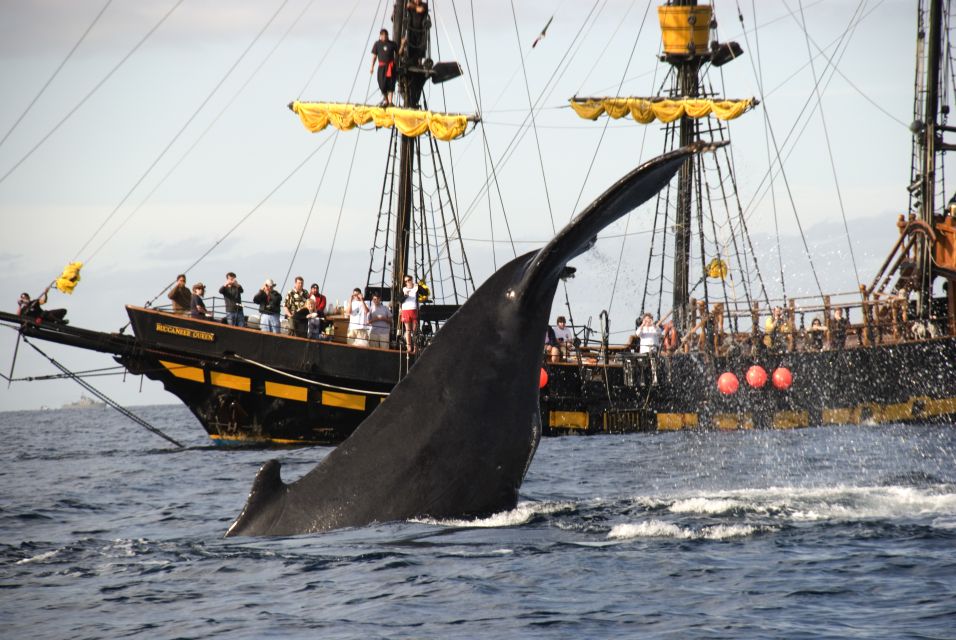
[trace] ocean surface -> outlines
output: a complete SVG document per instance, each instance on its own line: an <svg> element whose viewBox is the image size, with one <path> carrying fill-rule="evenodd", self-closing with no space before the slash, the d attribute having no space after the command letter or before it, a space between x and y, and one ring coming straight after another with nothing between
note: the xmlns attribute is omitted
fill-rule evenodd
<svg viewBox="0 0 956 640"><path fill-rule="evenodd" d="M0 413L0 638L10 638L544 638L956 638L956 428L952 425L837 427L788 431L692 432L543 440L529 472L518 509L479 522L397 522L318 535L283 538L222 538L241 509L259 465L271 457L281 458L286 481L308 472L330 449L234 449L212 446L185 407L136 407L135 412L188 446L181 451L110 410L102 408Z"/></svg>

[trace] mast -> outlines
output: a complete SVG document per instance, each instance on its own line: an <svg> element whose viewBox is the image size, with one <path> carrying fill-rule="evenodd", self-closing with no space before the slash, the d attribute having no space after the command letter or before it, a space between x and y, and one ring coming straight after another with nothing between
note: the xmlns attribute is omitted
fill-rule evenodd
<svg viewBox="0 0 956 640"><path fill-rule="evenodd" d="M687 98L697 98L700 94L699 72L703 58L710 53L705 43L709 30L710 7L700 7L707 12L697 11L697 0L673 0L669 7L680 7L685 9L675 15L675 23L684 22L673 26L684 31L687 37L676 46L665 37L664 60L674 67L676 82L676 97ZM688 329L688 310L690 291L690 270L691 248L693 172L692 159L688 158L679 172L674 239L673 283L672 302L674 324L681 333ZM679 143L682 148L697 139L697 123L686 115L681 118L679 126ZM705 44L698 53L699 36L702 31ZM697 21L702 19L704 24L698 26Z"/></svg>
<svg viewBox="0 0 956 640"><path fill-rule="evenodd" d="M937 137L938 136L939 86L940 65L941 55L943 0L931 0L927 49L925 85L925 97L922 130L918 135L918 144L922 147L921 160L922 168L920 196L919 218L929 226L933 226L935 209ZM917 298L917 316L926 319L931 313L933 280L932 269L932 248L928 239L922 236L919 241L917 255L917 273L919 277L919 288Z"/></svg>
<svg viewBox="0 0 956 640"><path fill-rule="evenodd" d="M417 139L400 133L398 185L392 279L392 301L400 300L404 274L408 271L412 212L414 159L417 151ZM424 82L424 76L411 67L409 51L405 44L408 40L405 0L395 0L393 5L392 26L392 36L400 46L396 68L398 79L396 86L401 105L406 108L418 108L421 96L421 88ZM424 24L424 34L414 34L424 38L424 42L428 41L428 24ZM393 317L393 326L398 327L397 312Z"/></svg>

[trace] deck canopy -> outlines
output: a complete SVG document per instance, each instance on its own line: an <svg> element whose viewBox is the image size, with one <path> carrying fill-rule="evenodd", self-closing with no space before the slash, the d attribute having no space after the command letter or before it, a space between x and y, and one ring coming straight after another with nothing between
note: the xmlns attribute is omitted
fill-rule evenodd
<svg viewBox="0 0 956 640"><path fill-rule="evenodd" d="M362 125L371 123L376 127L396 127L404 136L417 137L428 131L436 138L443 141L449 141L461 136L465 132L468 121L478 119L461 114L447 114L420 110L342 103L296 102L289 104L291 110L298 114L304 126L312 133L323 130L330 124L337 129L346 131Z"/></svg>
<svg viewBox="0 0 956 640"><path fill-rule="evenodd" d="M730 120L738 117L756 105L758 101L753 98L738 100L720 100L689 98L674 100L670 99L629 97L581 98L574 97L569 101L572 108L581 118L594 120L606 113L610 118L618 119L630 115L634 121L646 125L656 120L665 123L673 122L684 116L694 119L702 118L712 114L720 120Z"/></svg>

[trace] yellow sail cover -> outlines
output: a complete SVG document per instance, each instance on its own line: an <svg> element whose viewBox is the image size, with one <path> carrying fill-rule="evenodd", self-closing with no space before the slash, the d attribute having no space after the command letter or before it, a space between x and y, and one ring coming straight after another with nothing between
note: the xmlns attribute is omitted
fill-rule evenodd
<svg viewBox="0 0 956 640"><path fill-rule="evenodd" d="M299 116L304 126L312 133L323 130L330 124L337 129L347 131L357 126L373 123L375 127L396 127L404 136L417 137L428 131L436 138L445 141L449 141L462 135L465 131L468 120L465 115L436 113L418 110L340 103L319 103L294 101L290 107Z"/></svg>
<svg viewBox="0 0 956 640"><path fill-rule="evenodd" d="M666 124L685 116L695 119L703 118L712 114L720 120L730 120L738 117L753 107L755 103L753 98L742 100L714 100L708 99L652 100L644 98L604 98L600 99L570 99L570 105L581 118L595 120L606 112L610 118L618 119L630 115L637 123L648 124L655 119Z"/></svg>

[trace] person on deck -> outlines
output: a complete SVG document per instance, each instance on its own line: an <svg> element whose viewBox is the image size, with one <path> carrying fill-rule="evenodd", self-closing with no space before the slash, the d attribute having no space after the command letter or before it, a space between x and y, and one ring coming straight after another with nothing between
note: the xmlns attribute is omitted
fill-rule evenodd
<svg viewBox="0 0 956 640"><path fill-rule="evenodd" d="M663 332L658 323L654 323L654 319L653 315L649 313L644 313L641 319L641 323L630 338L627 345L629 349L633 349L637 348L638 353L643 354L649 353L654 354L658 353L662 343Z"/></svg>
<svg viewBox="0 0 956 640"><path fill-rule="evenodd" d="M846 339L849 328L849 320L844 317L842 308L836 307L833 312L833 317L831 325L831 349L841 350L845 348Z"/></svg>
<svg viewBox="0 0 956 640"><path fill-rule="evenodd" d="M375 72L377 62L378 73L377 77L378 85L383 96L383 100L380 106L384 107L393 106L392 100L396 79L395 63L399 45L389 39L388 29L381 29L379 38L373 45L371 50L372 58L372 64L370 70L370 74Z"/></svg>
<svg viewBox="0 0 956 640"><path fill-rule="evenodd" d="M325 316L327 305L327 299L324 295L320 293L318 284L312 282L307 299L313 301L314 309L308 314L309 324L309 337L312 337L312 333L316 331L321 334L325 329L327 323Z"/></svg>
<svg viewBox="0 0 956 640"><path fill-rule="evenodd" d="M370 326L369 339L370 346L380 348L387 349L389 345L389 334L392 316L390 308L386 305L382 303L380 295L373 294L369 308L368 321Z"/></svg>
<svg viewBox="0 0 956 640"><path fill-rule="evenodd" d="M225 318L226 323L233 326L241 327L245 327L245 319L241 299L241 295L244 291L242 286L237 282L235 273L229 271L226 275L225 284L220 288L219 292L225 302L225 307L226 311Z"/></svg>
<svg viewBox="0 0 956 640"><path fill-rule="evenodd" d="M199 319L211 319L212 315L207 310L204 303L203 298L205 291L205 285L201 282L193 284L190 305L190 316Z"/></svg>
<svg viewBox="0 0 956 640"><path fill-rule="evenodd" d="M282 298L280 294L274 290L275 282L271 279L267 279L260 290L253 296L253 302L259 305L260 317L260 330L264 332L280 333L281 329L279 314L282 303Z"/></svg>
<svg viewBox="0 0 956 640"><path fill-rule="evenodd" d="M566 319L563 315L556 318L556 325L553 329L555 341L551 348L551 362L557 362L569 356L571 346L574 340L573 332L566 325Z"/></svg>
<svg viewBox="0 0 956 640"><path fill-rule="evenodd" d="M822 324L820 318L813 318L810 327L807 331L805 343L807 350L816 351L820 351L823 349L825 333L825 329Z"/></svg>
<svg viewBox="0 0 956 640"><path fill-rule="evenodd" d="M307 336L307 324L303 315L297 312L305 308L306 302L308 295L304 288L304 280L302 276L297 276L294 281L294 288L288 292L285 299L285 314L288 319L290 330L290 335L305 337Z"/></svg>
<svg viewBox="0 0 956 640"><path fill-rule="evenodd" d="M418 287L411 276L405 275L403 279L402 298L400 310L400 319L403 325L407 350L410 354L414 354L415 350L413 341L414 335L418 329L419 320Z"/></svg>
<svg viewBox="0 0 956 640"><path fill-rule="evenodd" d="M172 301L172 311L177 314L184 315L190 313L191 293L189 289L186 285L186 274L179 274L173 287L169 292L167 297Z"/></svg>
<svg viewBox="0 0 956 640"><path fill-rule="evenodd" d="M764 327L764 345L775 352L784 352L787 347L786 336L791 333L791 327L784 316L782 307L778 306L773 308L772 315L766 319Z"/></svg>
<svg viewBox="0 0 956 640"><path fill-rule="evenodd" d="M64 309L43 310L40 306L47 303L47 298L48 288L35 299L31 299L29 294L25 292L21 293L18 302L18 315L24 319L38 319L42 321L58 322L66 325L70 322L64 318L68 310Z"/></svg>
<svg viewBox="0 0 956 640"><path fill-rule="evenodd" d="M360 288L353 289L353 291L350 301L349 321L347 337L348 344L366 347L369 343L369 326L368 322L369 308L364 299Z"/></svg>

